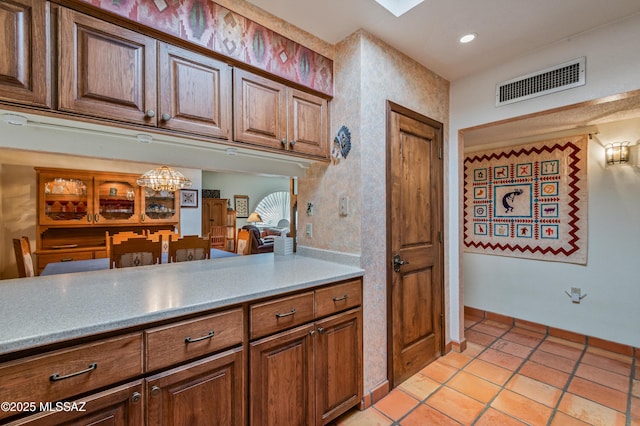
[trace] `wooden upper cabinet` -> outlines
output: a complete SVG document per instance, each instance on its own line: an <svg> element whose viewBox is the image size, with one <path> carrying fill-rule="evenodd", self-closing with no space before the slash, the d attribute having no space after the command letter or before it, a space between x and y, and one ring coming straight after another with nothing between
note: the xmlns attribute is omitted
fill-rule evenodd
<svg viewBox="0 0 640 426"><path fill-rule="evenodd" d="M231 111L231 68L226 63L168 44L160 43L159 58L159 106L158 127L200 134L225 139L229 138Z"/></svg>
<svg viewBox="0 0 640 426"><path fill-rule="evenodd" d="M288 149L297 152L324 158L328 158L329 153L328 140L328 100L292 88L288 88L288 140L289 144Z"/></svg>
<svg viewBox="0 0 640 426"><path fill-rule="evenodd" d="M59 109L66 111L139 124L156 124L156 43L155 39L67 9L60 8L59 29Z"/></svg>
<svg viewBox="0 0 640 426"><path fill-rule="evenodd" d="M273 81L239 69L234 69L234 140L272 148L286 148L286 116L287 112L286 105L286 86Z"/></svg>
<svg viewBox="0 0 640 426"><path fill-rule="evenodd" d="M0 0L0 67L0 100L47 107L51 107L50 62L50 48L47 35L49 28L49 3L41 0Z"/></svg>
<svg viewBox="0 0 640 426"><path fill-rule="evenodd" d="M237 141L324 159L329 158L328 139L328 104L326 99L294 89L260 76L238 69L234 69L234 139Z"/></svg>

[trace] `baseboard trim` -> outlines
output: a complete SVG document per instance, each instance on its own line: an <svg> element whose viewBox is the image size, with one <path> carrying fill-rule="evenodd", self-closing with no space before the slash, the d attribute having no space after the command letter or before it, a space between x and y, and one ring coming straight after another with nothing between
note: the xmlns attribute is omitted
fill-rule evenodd
<svg viewBox="0 0 640 426"><path fill-rule="evenodd" d="M360 410L365 410L379 401L383 398L390 392L390 387L389 382L390 381L386 380L364 394L363 398L360 405Z"/></svg>

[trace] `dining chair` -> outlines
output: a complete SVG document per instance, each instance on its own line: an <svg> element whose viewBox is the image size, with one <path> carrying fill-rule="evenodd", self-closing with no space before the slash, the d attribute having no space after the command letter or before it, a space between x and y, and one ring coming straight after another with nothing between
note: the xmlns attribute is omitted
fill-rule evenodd
<svg viewBox="0 0 640 426"><path fill-rule="evenodd" d="M226 249L226 242L227 230L226 226L211 225L210 230L210 234L209 232L211 243L210 247L219 249L224 250Z"/></svg>
<svg viewBox="0 0 640 426"><path fill-rule="evenodd" d="M147 230L146 234L148 239L155 242L160 241L160 237L162 240L162 253L168 253L169 247L169 241L173 239L174 240L180 238L180 234L171 230L160 230L153 232Z"/></svg>
<svg viewBox="0 0 640 426"><path fill-rule="evenodd" d="M242 255L246 255L251 254L251 237L249 231L245 229L238 229L237 240L236 254Z"/></svg>
<svg viewBox="0 0 640 426"><path fill-rule="evenodd" d="M105 240L106 254L109 259L111 250L111 244L118 244L126 240L134 238L146 238L145 234L139 234L135 232L131 231L123 231L112 234L109 233L109 231L105 231Z"/></svg>
<svg viewBox="0 0 640 426"><path fill-rule="evenodd" d="M162 240L155 242L144 238L132 238L116 244L112 237L110 252L110 269L117 268L132 267L156 264L161 263L162 249Z"/></svg>
<svg viewBox="0 0 640 426"><path fill-rule="evenodd" d="M196 235L189 235L175 240L171 239L168 243L169 250L168 257L168 263L210 259L210 239L208 235L202 238Z"/></svg>
<svg viewBox="0 0 640 426"><path fill-rule="evenodd" d="M19 239L13 239L13 243L19 277L32 277L36 276L30 243L28 237L24 236Z"/></svg>

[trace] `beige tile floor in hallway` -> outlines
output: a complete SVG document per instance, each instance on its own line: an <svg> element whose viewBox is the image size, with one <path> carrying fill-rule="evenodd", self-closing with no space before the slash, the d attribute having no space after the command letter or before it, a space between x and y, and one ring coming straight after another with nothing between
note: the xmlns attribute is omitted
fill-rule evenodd
<svg viewBox="0 0 640 426"><path fill-rule="evenodd" d="M451 352L437 360L406 381L373 406L364 411L351 411L335 421L336 426L386 425L419 426L444 425L538 425L571 426L575 425L640 426L640 363L632 357L543 334L526 328L513 327L497 321L466 317L465 323L468 346L464 353Z"/></svg>

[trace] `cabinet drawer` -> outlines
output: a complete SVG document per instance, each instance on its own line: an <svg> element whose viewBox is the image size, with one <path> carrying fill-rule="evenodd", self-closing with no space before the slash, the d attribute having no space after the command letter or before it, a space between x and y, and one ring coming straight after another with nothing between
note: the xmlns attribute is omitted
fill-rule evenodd
<svg viewBox="0 0 640 426"><path fill-rule="evenodd" d="M316 318L322 317L357 306L361 305L362 301L362 295L360 281L355 280L321 289L315 291L315 308Z"/></svg>
<svg viewBox="0 0 640 426"><path fill-rule="evenodd" d="M57 253L51 254L38 254L38 263L41 268L47 265L45 264L56 262L71 261L93 259L93 251L80 251L76 252Z"/></svg>
<svg viewBox="0 0 640 426"><path fill-rule="evenodd" d="M146 371L151 371L172 365L236 345L241 344L243 335L243 317L242 308L235 309L165 326L158 327L145 331L146 353Z"/></svg>
<svg viewBox="0 0 640 426"><path fill-rule="evenodd" d="M250 338L254 339L313 320L314 316L314 296L313 292L306 293L253 305L250 308Z"/></svg>
<svg viewBox="0 0 640 426"><path fill-rule="evenodd" d="M120 337L103 340L5 363L0 365L0 375L2 382L0 389L0 401L22 401L53 402L131 378L142 373L142 333L136 333ZM13 413L0 411L0 418L7 417Z"/></svg>

